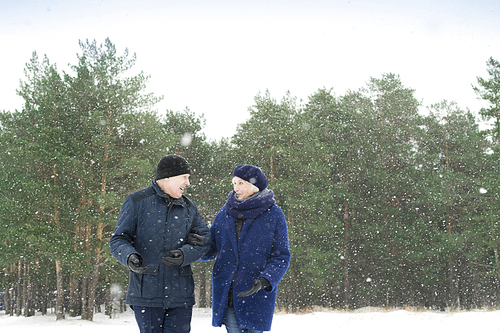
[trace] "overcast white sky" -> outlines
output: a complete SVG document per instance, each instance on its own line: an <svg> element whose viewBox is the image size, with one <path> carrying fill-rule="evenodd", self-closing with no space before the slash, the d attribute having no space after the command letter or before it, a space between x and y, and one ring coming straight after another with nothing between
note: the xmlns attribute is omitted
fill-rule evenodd
<svg viewBox="0 0 500 333"><path fill-rule="evenodd" d="M255 96L267 89L279 101L287 91L304 101L321 87L332 88L337 96L364 86L370 77L377 77L390 72L399 74L405 86L416 90L416 95L426 106L446 98L476 113L482 105L470 86L477 83L476 76L487 77L486 62L490 56L500 61L500 1L496 0L256 0L136 0L0 0L0 110L21 110L22 101L15 93L33 51L45 55L62 70L68 71L67 63L75 64L80 51L78 40L95 40L101 44L108 36L121 54L126 47L137 54L136 68L151 76L147 90L165 98L157 107L160 113L166 109L180 111L188 107L197 114L205 113L207 136L212 139L233 136L238 124L246 120Z"/></svg>

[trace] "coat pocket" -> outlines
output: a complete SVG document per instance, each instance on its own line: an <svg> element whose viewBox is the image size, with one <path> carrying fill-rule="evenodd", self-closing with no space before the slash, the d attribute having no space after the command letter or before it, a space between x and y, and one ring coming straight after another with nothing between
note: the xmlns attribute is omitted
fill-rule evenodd
<svg viewBox="0 0 500 333"><path fill-rule="evenodd" d="M192 277L193 273L190 265L185 266L179 267L179 274L182 278L182 276L187 276L191 275Z"/></svg>
<svg viewBox="0 0 500 333"><path fill-rule="evenodd" d="M185 266L179 267L179 275L180 279L181 295L184 297L194 297L194 284L193 273L190 265Z"/></svg>
<svg viewBox="0 0 500 333"><path fill-rule="evenodd" d="M161 296L160 293L161 289L158 272L159 268L159 265L155 265L153 264L147 272L141 275L141 297L149 299L153 299Z"/></svg>

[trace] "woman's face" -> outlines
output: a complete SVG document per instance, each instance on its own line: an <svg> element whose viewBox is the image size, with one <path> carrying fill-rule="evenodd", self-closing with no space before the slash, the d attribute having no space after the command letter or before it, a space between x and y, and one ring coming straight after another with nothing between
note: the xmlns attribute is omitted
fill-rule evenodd
<svg viewBox="0 0 500 333"><path fill-rule="evenodd" d="M252 184L238 177L234 177L233 180L233 187L237 197L240 200L244 200L250 197L256 193L258 192L258 188L257 188Z"/></svg>

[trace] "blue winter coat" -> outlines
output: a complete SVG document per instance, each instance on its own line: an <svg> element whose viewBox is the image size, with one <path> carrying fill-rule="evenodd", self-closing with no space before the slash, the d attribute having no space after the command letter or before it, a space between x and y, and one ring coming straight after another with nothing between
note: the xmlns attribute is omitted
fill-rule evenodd
<svg viewBox="0 0 500 333"><path fill-rule="evenodd" d="M168 204L170 197L153 181L152 185L127 196L121 208L116 228L110 239L110 247L112 255L123 265L128 267L127 262L130 255L134 253L139 254L143 260L143 266L151 265L150 269L144 274L138 274L130 271L126 303L135 306L172 308L184 306L191 306L195 304L194 283L190 264L203 256L210 249L210 235L208 227L193 201L184 196ZM170 255L170 250L181 249L184 255L184 261L181 267L170 267L162 264L161 257ZM192 246L184 242L189 232L193 232L203 236L205 241L204 246Z"/></svg>
<svg viewBox="0 0 500 333"><path fill-rule="evenodd" d="M212 325L218 327L222 325L228 305L228 295L232 283L233 287L233 301L237 323L240 328L264 331L270 330L275 307L278 283L284 275L289 265L290 255L286 220L282 210L273 201L272 205L258 216L246 219L240 234L239 242L236 238L235 217L231 216L229 211L231 207L226 203L217 214L210 228L212 244L210 251L201 260L215 260L212 278L213 297L212 304L213 312ZM252 286L253 280L263 276L271 283L272 289L268 291L264 289L248 297L237 297L237 294L248 289Z"/></svg>

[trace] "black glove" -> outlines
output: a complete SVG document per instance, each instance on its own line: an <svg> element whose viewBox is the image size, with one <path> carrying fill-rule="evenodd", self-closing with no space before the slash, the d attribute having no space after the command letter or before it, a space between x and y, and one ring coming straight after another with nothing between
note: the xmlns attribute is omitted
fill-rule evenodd
<svg viewBox="0 0 500 333"><path fill-rule="evenodd" d="M139 274L143 274L147 271L148 271L151 266L149 265L144 267L140 267L142 266L142 258L138 255L134 253L130 255L128 259L127 264L130 270L134 272Z"/></svg>
<svg viewBox="0 0 500 333"><path fill-rule="evenodd" d="M182 251L180 250L173 250L169 252L173 255L170 257L162 257L161 259L163 263L167 266L172 267L180 267L184 261L184 255Z"/></svg>
<svg viewBox="0 0 500 333"><path fill-rule="evenodd" d="M199 235L195 233L189 233L186 239L186 243L193 246L200 246L204 244L204 240L203 236Z"/></svg>
<svg viewBox="0 0 500 333"><path fill-rule="evenodd" d="M246 297L258 292L259 290L264 289L268 289L272 288L270 282L266 279L262 277L259 278L254 280L252 286L247 290L238 294L237 293L237 297Z"/></svg>

